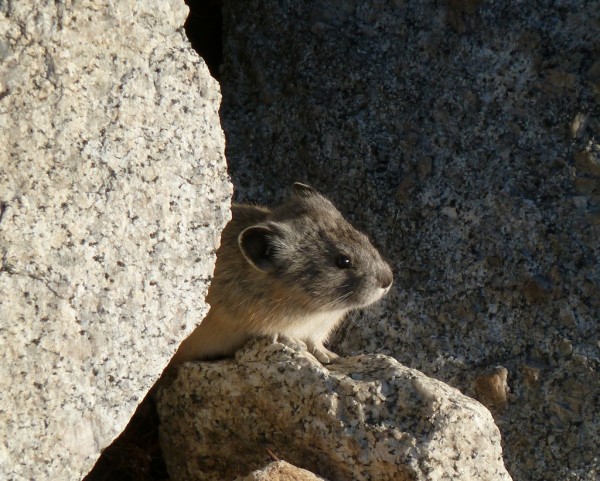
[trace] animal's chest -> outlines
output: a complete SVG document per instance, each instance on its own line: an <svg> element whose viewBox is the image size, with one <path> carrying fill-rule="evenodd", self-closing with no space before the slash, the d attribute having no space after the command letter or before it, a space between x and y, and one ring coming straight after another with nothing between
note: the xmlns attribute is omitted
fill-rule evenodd
<svg viewBox="0 0 600 481"><path fill-rule="evenodd" d="M332 311L334 312L319 313L308 316L300 317L289 323L286 327L284 333L292 337L296 337L302 339L324 339L329 333L342 319L346 311Z"/></svg>

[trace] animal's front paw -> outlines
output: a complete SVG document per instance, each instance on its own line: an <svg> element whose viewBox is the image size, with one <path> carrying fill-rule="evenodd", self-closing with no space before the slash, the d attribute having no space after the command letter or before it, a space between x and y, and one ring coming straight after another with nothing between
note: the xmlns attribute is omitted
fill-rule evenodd
<svg viewBox="0 0 600 481"><path fill-rule="evenodd" d="M288 336L284 334L277 334L273 336L273 342L278 342L296 351L306 351L308 348L305 342L298 338Z"/></svg>
<svg viewBox="0 0 600 481"><path fill-rule="evenodd" d="M336 362L340 356L331 351L324 347L321 342L315 342L308 340L307 343L309 352L314 355L317 360L323 364L328 364Z"/></svg>

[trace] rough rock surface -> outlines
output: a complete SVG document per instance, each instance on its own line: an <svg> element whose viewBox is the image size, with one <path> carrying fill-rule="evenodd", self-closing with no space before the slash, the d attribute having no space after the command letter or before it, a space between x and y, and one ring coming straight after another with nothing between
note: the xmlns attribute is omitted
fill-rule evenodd
<svg viewBox="0 0 600 481"><path fill-rule="evenodd" d="M222 113L230 171L239 199L274 203L283 186L297 180L310 183L329 196L354 223L374 237L393 266L396 278L394 290L380 305L348 322L332 348L343 354L384 353L473 395L498 387L491 403L503 435L507 467L516 479L596 480L599 472L600 420L600 139L600 10L596 0L510 2L300 1L224 1L224 64L221 70ZM478 381L496 368L507 377Z"/></svg>
<svg viewBox="0 0 600 481"><path fill-rule="evenodd" d="M235 360L186 364L180 368L174 381L158 393L161 444L172 481L231 479L263 466L270 450L279 458L333 480L429 480L511 480L503 465L499 432L489 411L481 404L447 385L401 365L392 358L381 355L362 355L325 367L311 355L263 338L251 343L237 353Z"/></svg>
<svg viewBox="0 0 600 481"><path fill-rule="evenodd" d="M292 465L284 461L277 461L270 464L263 469L257 470L246 476L236 478L236 481L328 481L324 478L320 477L308 471Z"/></svg>
<svg viewBox="0 0 600 481"><path fill-rule="evenodd" d="M190 47L181 29L188 11L182 1L87 1L80 2L46 1L0 2L0 427L0 478L4 480L32 479L79 480L91 468L99 453L121 430L182 339L203 316L207 307L203 300L212 272L221 228L228 218L231 188L226 175L223 135L219 123L220 92L202 61Z"/></svg>

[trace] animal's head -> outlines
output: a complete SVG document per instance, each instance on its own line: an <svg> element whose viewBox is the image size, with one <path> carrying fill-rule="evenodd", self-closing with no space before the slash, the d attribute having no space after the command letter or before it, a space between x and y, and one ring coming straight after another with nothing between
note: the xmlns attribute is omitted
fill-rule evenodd
<svg viewBox="0 0 600 481"><path fill-rule="evenodd" d="M270 214L264 222L247 228L238 236L239 245L247 261L255 268L280 282L301 290L313 301L316 308L323 311L332 311L363 307L376 301L388 291L392 283L392 271L366 236L350 225L331 202L313 188L303 184L295 183L291 198Z"/></svg>

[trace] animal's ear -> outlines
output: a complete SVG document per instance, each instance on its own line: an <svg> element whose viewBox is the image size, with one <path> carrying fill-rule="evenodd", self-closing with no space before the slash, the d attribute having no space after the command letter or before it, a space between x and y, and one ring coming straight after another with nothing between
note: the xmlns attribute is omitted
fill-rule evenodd
<svg viewBox="0 0 600 481"><path fill-rule="evenodd" d="M296 181L293 185L293 193L295 197L302 198L307 198L319 194L317 190L310 186Z"/></svg>
<svg viewBox="0 0 600 481"><path fill-rule="evenodd" d="M252 266L261 271L266 272L272 271L275 267L273 253L274 255L273 240L275 234L267 225L255 225L247 228L239 234L238 241L240 248L245 258Z"/></svg>

